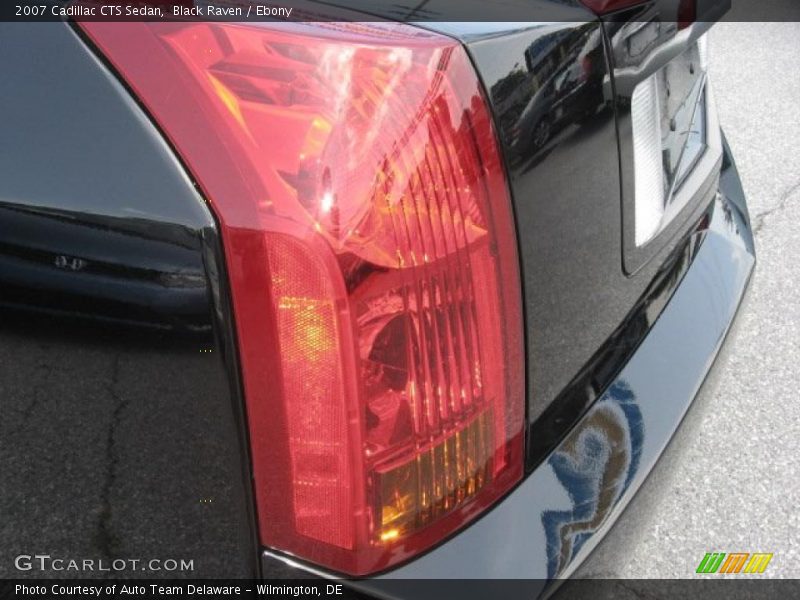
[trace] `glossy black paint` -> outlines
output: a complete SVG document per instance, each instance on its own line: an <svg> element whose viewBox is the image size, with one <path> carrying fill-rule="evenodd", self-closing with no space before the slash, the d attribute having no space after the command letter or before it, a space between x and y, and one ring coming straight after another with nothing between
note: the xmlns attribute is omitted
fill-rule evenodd
<svg viewBox="0 0 800 600"><path fill-rule="evenodd" d="M629 282L620 270L620 195L616 129L612 107L595 93L593 112L586 110L586 98L565 98L562 104L566 118L542 145L521 143L516 137L540 88L555 79L565 77L575 68L575 55L592 57L584 87L595 91L610 73L602 50L602 25L596 20L588 22L539 25L501 37L490 37L467 45L487 90L497 120L501 142L508 159L509 178L516 215L523 278L527 339L529 421L534 422L607 340L646 288L646 282ZM551 55L540 59L531 71L527 59L533 49L547 50Z"/></svg>
<svg viewBox="0 0 800 600"><path fill-rule="evenodd" d="M564 436L577 424L584 413L612 383L621 365L626 363L646 336L680 283L702 242L713 211L713 204L696 224L693 235L689 236L672 254L658 272L648 288L625 319L571 382L529 427L528 466L531 470L542 462Z"/></svg>
<svg viewBox="0 0 800 600"><path fill-rule="evenodd" d="M34 312L65 313L75 317L199 333L211 334L209 291L202 258L202 236L182 225L165 223L139 216L121 217L14 202L3 202L0 207L3 229L0 233L0 304ZM12 189L21 177L5 178Z"/></svg>
<svg viewBox="0 0 800 600"><path fill-rule="evenodd" d="M213 217L163 139L117 81L65 23L16 24L0 23L0 78L5 86L0 98L0 412L0 528L4 541L0 556L2 576L109 576L102 572L16 572L13 558L21 554L44 554L63 559L183 559L193 561L193 570L170 572L126 568L111 575L157 577L248 577L259 573L246 442L239 393L221 250Z"/></svg>
<svg viewBox="0 0 800 600"><path fill-rule="evenodd" d="M547 454L598 396L636 348L658 314L654 308L670 296L663 282L675 279L676 257L685 252L688 236L712 204L719 168L697 187L684 212L649 246L633 272L623 268L630 209L622 185L632 186L630 126L617 128L616 116L625 115L623 105L613 88L614 72L613 50L603 41L605 24L595 20L585 23L535 24L522 31L511 26L506 36L491 35L466 44L491 100L506 158L517 223L522 268L527 336L527 370L529 431L527 468L531 469ZM640 60L655 57L669 36L643 51ZM545 97L552 110L538 111L539 97ZM546 136L539 135L541 118L550 120ZM643 16L638 12L628 14L635 24ZM703 31L699 29L690 37L693 42ZM458 33L458 28L448 28L448 33ZM643 322L641 314L651 315Z"/></svg>

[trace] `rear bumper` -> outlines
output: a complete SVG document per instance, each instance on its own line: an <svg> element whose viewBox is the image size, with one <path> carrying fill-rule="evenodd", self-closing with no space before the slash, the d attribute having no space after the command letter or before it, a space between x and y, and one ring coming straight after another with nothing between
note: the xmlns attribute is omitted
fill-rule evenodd
<svg viewBox="0 0 800 600"><path fill-rule="evenodd" d="M422 581L431 579L530 580L524 588L527 598L552 589L556 579L571 577L611 529L652 472L702 388L734 322L755 265L753 237L738 173L726 146L720 184L710 225L703 239L681 281L647 336L607 389L547 458L509 495L472 526L421 557L375 579L359 581L355 586L377 596L404 598L442 597L442 588ZM584 567L590 575L604 572L603 568L592 568L591 563L625 551L627 537L615 534ZM285 557L264 553L265 575L276 573L276 564L300 566ZM640 528L647 516L640 511L638 519L622 519L620 530ZM485 585L474 585L460 584L458 593L485 595ZM609 543L615 538L621 542L617 549Z"/></svg>

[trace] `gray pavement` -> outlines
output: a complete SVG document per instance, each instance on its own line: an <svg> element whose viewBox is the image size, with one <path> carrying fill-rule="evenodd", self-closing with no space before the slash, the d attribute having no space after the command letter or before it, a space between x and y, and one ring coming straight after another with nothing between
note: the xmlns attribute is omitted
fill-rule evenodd
<svg viewBox="0 0 800 600"><path fill-rule="evenodd" d="M657 486L659 498L648 503L647 515L632 514L644 526L637 539L623 539L628 550L612 564L597 561L580 575L635 578L690 578L705 552L771 552L775 555L765 575L786 578L800 578L800 343L800 181L800 23L724 23L716 26L710 37L710 69L721 119L742 177L755 230L759 261L748 301L716 377L716 389L699 412L690 412L690 433L680 437L681 456L669 473L670 480Z"/></svg>

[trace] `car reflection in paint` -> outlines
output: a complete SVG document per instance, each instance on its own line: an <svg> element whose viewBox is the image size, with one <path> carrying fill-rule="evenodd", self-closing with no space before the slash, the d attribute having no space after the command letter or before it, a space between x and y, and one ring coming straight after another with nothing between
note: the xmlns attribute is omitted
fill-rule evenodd
<svg viewBox="0 0 800 600"><path fill-rule="evenodd" d="M604 62L601 31L588 26L583 28L566 28L543 34L525 51L525 62L491 87L491 93L500 114L500 125L504 138L510 146L512 161L521 161L532 152L537 153L560 131L569 125L586 120L608 104L602 95L602 76Z"/></svg>

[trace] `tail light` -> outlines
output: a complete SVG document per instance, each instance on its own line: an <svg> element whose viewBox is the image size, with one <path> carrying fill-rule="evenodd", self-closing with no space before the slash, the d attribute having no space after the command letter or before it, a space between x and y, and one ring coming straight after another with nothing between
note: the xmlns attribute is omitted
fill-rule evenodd
<svg viewBox="0 0 800 600"><path fill-rule="evenodd" d="M697 0L680 0L677 12L677 21L679 30L685 29L693 24L697 18Z"/></svg>
<svg viewBox="0 0 800 600"><path fill-rule="evenodd" d="M646 4L654 0L580 0L586 7L599 16L607 15L613 12ZM678 29L684 29L694 23L697 17L697 0L672 0L677 3L676 12L676 21L678 24Z"/></svg>
<svg viewBox="0 0 800 600"><path fill-rule="evenodd" d="M170 139L206 195L220 220L230 277L249 422L261 541L266 545L349 574L364 574L395 564L431 546L479 514L519 480L522 472L523 370L520 286L510 203L494 130L479 83L464 50L454 40L405 25L323 24L91 23L81 26L121 74Z"/></svg>
<svg viewBox="0 0 800 600"><path fill-rule="evenodd" d="M580 0L584 5L598 15L604 15L616 11L644 4L650 0Z"/></svg>

